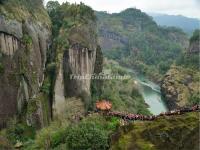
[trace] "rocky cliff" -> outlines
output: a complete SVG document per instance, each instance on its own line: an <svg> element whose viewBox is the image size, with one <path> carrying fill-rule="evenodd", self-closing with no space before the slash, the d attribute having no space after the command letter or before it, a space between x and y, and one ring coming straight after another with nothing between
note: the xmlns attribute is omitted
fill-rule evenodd
<svg viewBox="0 0 200 150"><path fill-rule="evenodd" d="M1 68L0 79L0 124L4 123L4 121L13 116L17 114L25 113L29 102L33 99L37 98L39 91L44 79L44 72L46 60L46 54L50 43L51 29L51 24L49 18L42 5L42 1L38 0L33 2L34 1L21 1L17 0L15 1L10 0L6 1L3 1L0 6L0 64ZM35 116L39 122L42 118L41 114L42 109L39 110L40 102L37 103L38 109L36 107L34 118L31 113L25 117L28 124L32 124Z"/></svg>
<svg viewBox="0 0 200 150"><path fill-rule="evenodd" d="M61 70L61 77L63 81L60 87L63 86L60 90L64 92L64 97L61 98L67 100L62 101L62 105L67 105L65 101L69 101L70 98L75 99L71 97L76 97L80 104L83 103L85 104L85 109L86 111L91 103L92 103L91 98L91 86L92 82L91 78L95 71L95 66L97 61L96 58L98 58L97 53L98 44L97 41L97 28L96 19L94 15L94 11L90 8L82 3L77 5L72 4L72 6L66 3L57 7L57 9L62 10L57 12L58 17L62 20L62 24L57 33L59 34L54 38L57 40L56 45L56 52L57 57L56 61L57 65ZM55 96L54 105L54 112L57 113L61 107L56 107L61 101L61 99ZM68 16L69 15L61 15L64 14L69 14L75 10L79 10L76 14ZM60 94L56 90L55 86L55 95ZM101 55L101 50L99 47L98 51ZM103 64L99 60L100 65ZM81 97L82 103L80 100Z"/></svg>
<svg viewBox="0 0 200 150"><path fill-rule="evenodd" d="M69 42L70 46L68 50L68 51L65 52L64 57L64 71L65 77L67 76L69 80L67 81L65 85L66 89L66 96L73 96L90 95L90 91L91 79L90 81L91 76L94 72L94 68L96 59L97 39L95 34L92 34L96 32L95 29L96 29L94 25L90 24L91 26L88 25L74 28L70 31L69 38ZM79 78L81 79L76 79L76 76L84 77L84 76L89 79L85 79ZM74 75L74 80L73 78Z"/></svg>
<svg viewBox="0 0 200 150"><path fill-rule="evenodd" d="M58 76L60 76L63 81L61 84L64 87L59 90L63 91L64 95L63 99L68 97L81 97L87 106L89 105L91 98L91 94L90 90L91 86L91 77L94 72L94 69L96 58L97 41L94 32L96 32L95 30L95 26L91 24L86 25L88 26L82 25L78 27L73 27L70 31L68 37L67 36L69 43L69 47L65 48L64 49L62 53L61 51L61 59L59 65L61 70ZM57 104L61 102L61 97L55 97L54 106L54 110L58 110L62 107L56 107ZM63 100L62 105L65 105L65 102ZM55 91L55 94L59 93ZM62 32L61 35L59 36L62 36Z"/></svg>
<svg viewBox="0 0 200 150"><path fill-rule="evenodd" d="M187 69L180 66L172 66L165 76L162 82L161 89L162 92L165 98L166 103L169 109L175 109L179 107L183 107L187 105L192 105L196 100L194 99L198 99L199 81L198 77L200 76L199 72L197 72L191 69Z"/></svg>
<svg viewBox="0 0 200 150"><path fill-rule="evenodd" d="M194 34L191 38L190 43L190 45L188 49L183 55L177 63L176 65L171 66L169 70L164 77L162 82L161 85L161 90L165 99L167 105L168 105L169 109L175 109L178 107L183 107L183 106L196 104L200 102L199 93L199 78L200 74L199 69L199 57L197 53L199 52L199 30L197 35Z"/></svg>

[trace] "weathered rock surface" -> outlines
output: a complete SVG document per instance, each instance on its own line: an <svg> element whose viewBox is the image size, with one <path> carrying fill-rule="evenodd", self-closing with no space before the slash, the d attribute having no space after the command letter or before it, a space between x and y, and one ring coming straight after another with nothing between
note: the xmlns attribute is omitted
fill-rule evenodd
<svg viewBox="0 0 200 150"><path fill-rule="evenodd" d="M22 22L18 22L18 21L14 19L14 20L7 19L5 16L1 15L0 18L0 32L4 32L8 34L12 35L19 39L23 37L22 28Z"/></svg>
<svg viewBox="0 0 200 150"><path fill-rule="evenodd" d="M188 105L192 104L191 101L191 100L194 95L198 95L198 89L199 85L198 80L199 73L191 69L187 69L179 66L172 66L165 76L161 84L161 90L164 97L167 105L170 110L171 110Z"/></svg>
<svg viewBox="0 0 200 150"><path fill-rule="evenodd" d="M6 55L12 56L15 52L15 51L19 49L20 45L20 41L16 38L10 35L2 33L0 33L0 42L1 48L0 48L2 53Z"/></svg>
<svg viewBox="0 0 200 150"><path fill-rule="evenodd" d="M92 23L86 26L76 27L77 28L71 30L69 36L70 46L68 50L64 53L63 65L64 69L65 87L65 93L67 97L79 96L85 99L89 100L89 98L91 94L90 90L91 84L91 77L94 72L94 69L96 58L97 41L96 34L96 26Z"/></svg>
<svg viewBox="0 0 200 150"><path fill-rule="evenodd" d="M49 46L51 33L50 28L44 25L48 22L41 22L34 19L33 13L27 9L26 12L28 17L24 16L23 20L7 17L14 14L6 8L6 14L10 14L8 16L4 16L5 12L0 12L0 52L1 56L0 61L3 67L3 71L0 75L0 124L17 113L22 113L25 103L28 103L29 99L33 97L36 97L39 92L39 89L42 84L44 76L44 71L46 60L46 52ZM25 11L20 7L16 6L18 10ZM9 0L7 5L12 5ZM1 11L5 7L1 6ZM47 19L48 21L48 15L46 15Z"/></svg>

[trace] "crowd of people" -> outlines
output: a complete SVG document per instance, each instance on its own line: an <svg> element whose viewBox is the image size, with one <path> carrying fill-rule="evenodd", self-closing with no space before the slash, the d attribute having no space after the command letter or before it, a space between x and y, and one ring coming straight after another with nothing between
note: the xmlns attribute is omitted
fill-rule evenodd
<svg viewBox="0 0 200 150"><path fill-rule="evenodd" d="M105 114L108 116L119 117L125 120L135 120L150 121L154 120L159 117L162 116L166 116L179 115L189 112L199 111L200 109L200 105L196 105L192 107L186 107L170 111L162 113L161 113L158 115L153 115L149 116L140 114L134 114L121 112L115 111L107 111Z"/></svg>
<svg viewBox="0 0 200 150"><path fill-rule="evenodd" d="M106 115L115 117L119 117L125 120L153 120L157 117L153 115L152 116L148 116L139 114L132 114L120 112L115 112L111 111L106 114Z"/></svg>

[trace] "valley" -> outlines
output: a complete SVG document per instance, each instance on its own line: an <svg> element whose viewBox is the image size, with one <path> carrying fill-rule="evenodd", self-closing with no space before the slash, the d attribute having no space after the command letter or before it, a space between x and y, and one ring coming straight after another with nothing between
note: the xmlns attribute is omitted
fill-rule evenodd
<svg viewBox="0 0 200 150"><path fill-rule="evenodd" d="M166 27L160 26L147 14L136 8L129 8L117 13L112 13L97 11L81 2L77 3L50 1L44 7L43 0L0 0L0 150L13 150L17 149L24 150L127 150L198 150L199 110L200 97L199 86L199 76L200 30L196 29L190 36L181 29L176 27ZM101 109L97 107L97 102L104 102Z"/></svg>

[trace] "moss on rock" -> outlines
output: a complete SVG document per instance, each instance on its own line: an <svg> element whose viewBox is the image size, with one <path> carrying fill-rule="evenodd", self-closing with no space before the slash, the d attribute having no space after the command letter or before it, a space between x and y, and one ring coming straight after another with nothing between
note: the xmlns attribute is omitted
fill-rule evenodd
<svg viewBox="0 0 200 150"><path fill-rule="evenodd" d="M199 143L198 141L199 137L198 133L199 127L199 115L196 111L195 113L188 113L180 116L162 117L157 119L157 120L150 122L137 122L133 123L131 129L129 126L129 130L125 132L121 132L117 139L113 137L112 143L111 150L162 150L179 150L177 149L186 150L190 149L194 150L198 150Z"/></svg>

